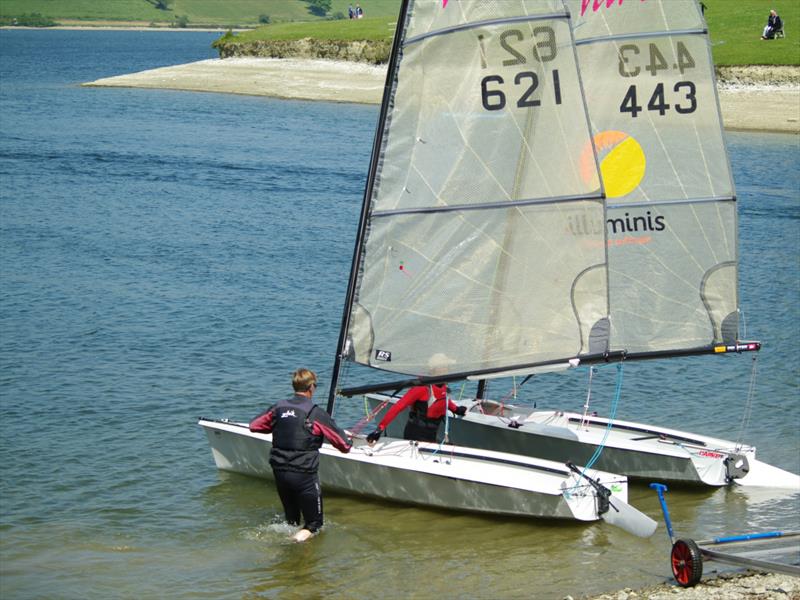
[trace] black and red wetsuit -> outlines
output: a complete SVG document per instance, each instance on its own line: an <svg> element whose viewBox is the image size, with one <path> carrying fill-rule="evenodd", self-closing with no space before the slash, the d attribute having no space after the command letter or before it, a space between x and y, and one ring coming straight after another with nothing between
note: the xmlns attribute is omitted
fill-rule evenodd
<svg viewBox="0 0 800 600"><path fill-rule="evenodd" d="M383 432L396 416L406 408L410 408L409 418L404 430L404 439L432 442L435 442L439 426L445 415L446 409L456 413L458 408L456 404L446 398L447 390L446 385L418 386L410 388L396 404L391 407L377 427ZM433 392L433 399L429 398L431 388Z"/></svg>
<svg viewBox="0 0 800 600"><path fill-rule="evenodd" d="M290 524L299 525L301 512L305 522L304 527L313 533L317 533L323 522L322 499L318 476L319 449L325 439L345 454L352 446L345 432L338 427L328 413L313 403L312 398L297 394L290 398L279 402L254 419L249 425L250 431L273 434L272 449L270 453L270 462L287 520Z"/></svg>

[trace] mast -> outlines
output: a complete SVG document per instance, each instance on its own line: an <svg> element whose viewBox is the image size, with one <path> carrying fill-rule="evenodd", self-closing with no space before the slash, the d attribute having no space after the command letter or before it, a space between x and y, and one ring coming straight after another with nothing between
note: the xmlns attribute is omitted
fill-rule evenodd
<svg viewBox="0 0 800 600"><path fill-rule="evenodd" d="M391 97L392 96L398 63L398 59L404 35L409 7L411 0L402 0L394 37L385 83L378 123L374 139L371 159L353 255L349 280L343 311L340 331L331 379L326 411L331 415L334 408L341 365L344 354L350 318L363 248L363 241L377 172Z"/></svg>

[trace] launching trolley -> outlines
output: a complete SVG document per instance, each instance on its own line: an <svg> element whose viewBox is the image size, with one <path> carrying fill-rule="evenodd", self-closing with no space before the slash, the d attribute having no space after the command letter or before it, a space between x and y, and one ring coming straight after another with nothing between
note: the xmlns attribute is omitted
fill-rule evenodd
<svg viewBox="0 0 800 600"><path fill-rule="evenodd" d="M664 484L654 483L649 486L657 492L663 513L668 535L672 544L670 559L673 576L681 587L690 587L696 585L702 578L704 560L712 560L733 565L800 576L800 531L775 531L714 538L710 540L697 541L687 538L675 538L664 494L668 490Z"/></svg>

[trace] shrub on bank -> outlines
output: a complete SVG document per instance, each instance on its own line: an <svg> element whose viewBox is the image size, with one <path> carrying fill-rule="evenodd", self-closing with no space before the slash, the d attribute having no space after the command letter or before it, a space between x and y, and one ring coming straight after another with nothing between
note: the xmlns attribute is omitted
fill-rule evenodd
<svg viewBox="0 0 800 600"><path fill-rule="evenodd" d="M57 25L58 23L51 18L37 13L31 13L14 16L6 16L0 17L0 26L11 26L34 27L52 27Z"/></svg>

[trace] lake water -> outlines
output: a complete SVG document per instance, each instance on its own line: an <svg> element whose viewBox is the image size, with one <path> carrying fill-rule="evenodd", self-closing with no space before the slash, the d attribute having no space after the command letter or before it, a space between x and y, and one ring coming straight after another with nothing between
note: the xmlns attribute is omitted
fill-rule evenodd
<svg viewBox="0 0 800 600"><path fill-rule="evenodd" d="M603 524L580 525L500 519L433 511L328 494L325 531L309 545L289 544L277 494L270 483L216 471L197 416L249 419L287 391L291 372L303 364L318 371L326 394L378 107L156 90L80 88L83 81L213 57L211 32L0 31L0 466L0 595L4 598L557 598L655 583L669 578L668 542L662 526L654 537L643 541ZM760 459L800 473L797 340L800 336L800 149L797 136L742 134L728 135L740 203L741 297L748 337L764 340L751 416L742 439L758 446ZM626 365L620 416L738 440L750 382L751 356L732 356ZM800 499L721 489L708 491L670 490L668 498L678 532L695 538L769 528L800 529ZM542 407L580 408L585 396L585 377L548 376L522 390ZM594 403L601 414L609 407L615 369L600 370ZM631 490L631 502L660 521L657 498L644 486ZM355 423L359 408L343 403L336 417L343 426Z"/></svg>

